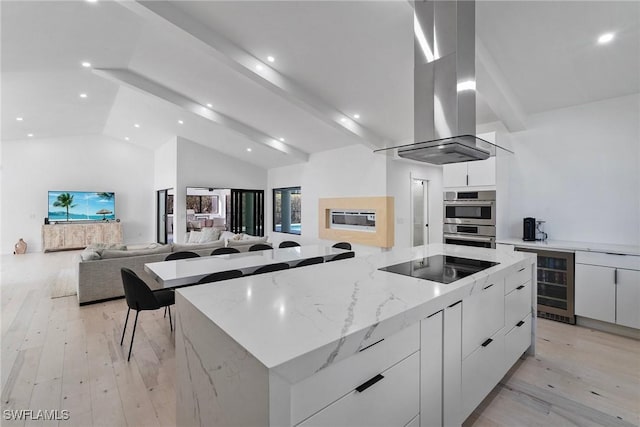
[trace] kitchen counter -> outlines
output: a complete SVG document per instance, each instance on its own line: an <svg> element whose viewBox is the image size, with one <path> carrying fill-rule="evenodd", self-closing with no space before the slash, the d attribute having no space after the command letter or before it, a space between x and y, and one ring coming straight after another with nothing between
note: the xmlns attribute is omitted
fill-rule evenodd
<svg viewBox="0 0 640 427"><path fill-rule="evenodd" d="M243 419L264 419L264 413L274 423L274 418L287 419L285 408L280 416L273 406L286 407L291 404L278 401L280 394L272 391L303 382L316 374L372 345L477 292L491 279L502 278L536 262L533 254L450 245L435 244L416 248L394 250L379 254L180 289L176 291L177 321L176 347L178 387L178 424L195 424L205 416L216 418L216 409L226 413L234 411L234 405L240 405ZM377 268L437 254L442 254L498 262L499 264L450 284L444 284L382 271ZM251 375L255 385L243 390L246 395L225 401L217 396L223 386L238 388L230 378L235 376ZM268 408L253 403L264 400L261 393L269 393ZM261 412L263 416L250 416L251 410ZM205 377L209 380L197 382L193 379ZM224 379L218 370L226 371Z"/></svg>
<svg viewBox="0 0 640 427"><path fill-rule="evenodd" d="M497 239L495 243L502 244L507 244L526 248L555 250L572 252L577 251L608 253L640 256L640 246L601 243L585 242L579 242L555 240L537 241L525 241L520 238L508 238L506 239Z"/></svg>

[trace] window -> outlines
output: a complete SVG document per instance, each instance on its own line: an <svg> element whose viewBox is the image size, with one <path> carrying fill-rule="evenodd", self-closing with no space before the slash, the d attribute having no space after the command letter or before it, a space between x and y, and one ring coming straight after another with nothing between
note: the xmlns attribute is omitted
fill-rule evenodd
<svg viewBox="0 0 640 427"><path fill-rule="evenodd" d="M301 235L301 187L291 187L289 188L279 188L273 190L273 231L278 232Z"/></svg>

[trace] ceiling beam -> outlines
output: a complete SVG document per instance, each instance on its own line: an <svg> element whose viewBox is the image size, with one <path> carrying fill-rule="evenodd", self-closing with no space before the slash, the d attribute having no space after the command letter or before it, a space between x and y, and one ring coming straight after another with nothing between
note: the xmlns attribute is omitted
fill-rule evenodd
<svg viewBox="0 0 640 427"><path fill-rule="evenodd" d="M162 1L144 1L116 0L122 5L145 19L170 31L177 31L191 38L202 51L227 65L236 71L279 96L303 109L315 117L338 131L357 138L359 142L372 148L382 148L388 145L390 141L351 119L345 114L327 102L323 100L321 96L306 89L290 78L274 69L234 43L184 12L170 2ZM259 71L256 66L262 67Z"/></svg>
<svg viewBox="0 0 640 427"><path fill-rule="evenodd" d="M480 39L476 36L476 80L481 88L481 96L510 132L514 132L521 131L526 129L526 115L520 103L508 84L504 75L487 49Z"/></svg>
<svg viewBox="0 0 640 427"><path fill-rule="evenodd" d="M163 100L173 105L204 118L216 124L232 130L250 140L304 161L308 160L309 154L290 145L284 143L245 123L206 107L173 90L163 86L141 75L126 69L93 68L93 73L99 76L143 93Z"/></svg>

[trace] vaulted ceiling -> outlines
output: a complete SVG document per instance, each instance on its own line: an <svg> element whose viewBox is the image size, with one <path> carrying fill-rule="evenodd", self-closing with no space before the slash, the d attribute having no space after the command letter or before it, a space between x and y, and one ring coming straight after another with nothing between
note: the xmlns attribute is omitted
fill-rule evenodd
<svg viewBox="0 0 640 427"><path fill-rule="evenodd" d="M361 143L373 147L413 139L413 10L407 1L338 2L290 1L208 1L142 2L87 1L1 2L2 35L2 140L57 137L70 135L103 134L153 149L177 135L266 168L304 161L310 153ZM640 92L640 2L583 1L479 1L476 6L478 123L501 120L516 130L526 126L526 116L540 112ZM615 32L615 39L606 46L595 41L604 32ZM83 60L91 63L91 67L82 67Z"/></svg>

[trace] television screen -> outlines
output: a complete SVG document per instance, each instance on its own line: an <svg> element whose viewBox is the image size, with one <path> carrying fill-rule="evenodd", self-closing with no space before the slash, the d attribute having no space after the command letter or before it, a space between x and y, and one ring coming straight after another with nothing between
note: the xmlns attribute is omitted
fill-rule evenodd
<svg viewBox="0 0 640 427"><path fill-rule="evenodd" d="M89 192L67 191L48 191L48 215L49 221L90 221L111 220L115 220L115 193L111 192Z"/></svg>

